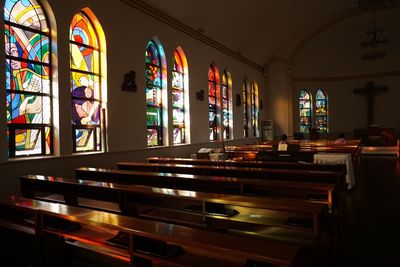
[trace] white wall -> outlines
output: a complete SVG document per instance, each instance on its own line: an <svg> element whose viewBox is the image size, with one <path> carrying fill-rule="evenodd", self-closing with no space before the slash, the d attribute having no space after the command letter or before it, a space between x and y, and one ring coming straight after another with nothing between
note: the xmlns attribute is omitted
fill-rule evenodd
<svg viewBox="0 0 400 267"><path fill-rule="evenodd" d="M55 142L60 155L53 158L42 159L8 160L6 156L6 130L4 125L0 135L1 142L0 151L0 191L11 192L18 192L18 186L17 177L22 174L37 173L60 175L72 175L72 170L79 166L111 166L118 160L141 159L154 155L187 156L196 151L199 147L209 145L208 138L208 100L206 95L204 101L198 101L195 97L196 91L203 89L207 95L207 78L209 63L214 62L221 72L227 67L232 76L233 84L233 96L240 94L243 78L247 75L249 81L257 80L260 88L260 99L264 100L264 85L262 73L215 49L141 12L118 1L106 1L92 0L72 1L48 0L54 14L57 24L57 41L58 75L60 122L59 138ZM69 48L68 43L69 25L74 13L85 7L90 7L102 25L107 41L108 133L108 144L110 153L89 155L72 155L71 124L69 77ZM169 70L172 63L172 55L175 48L181 46L185 53L189 64L191 128L190 132L192 145L184 145L166 148L156 148L146 149L145 84L144 73L145 69L144 58L144 53L148 40L156 35L164 46ZM233 105L234 127L233 134L236 141L229 143L236 144L244 142L254 142L254 139L243 140L242 108ZM137 93L121 91L121 86L124 74L131 70L136 71ZM0 84L4 87L4 74L0 79ZM4 65L0 65L0 71L4 73ZM5 93L1 91L0 98L5 98ZM261 112L260 119L266 117ZM0 111L6 113L3 106ZM211 145L220 146L218 142Z"/></svg>

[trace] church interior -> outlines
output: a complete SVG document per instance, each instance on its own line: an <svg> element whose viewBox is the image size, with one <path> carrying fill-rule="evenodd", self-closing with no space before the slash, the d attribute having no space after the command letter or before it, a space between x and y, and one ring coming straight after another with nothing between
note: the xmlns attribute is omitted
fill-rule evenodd
<svg viewBox="0 0 400 267"><path fill-rule="evenodd" d="M0 107L0 124L0 229L0 266L149 266L313 267L400 266L397 243L400 236L400 209L398 193L400 186L400 121L396 114L400 82L400 32L397 27L400 10L400 0L273 1L147 0L4 0L3 5L4 49L0 56L3 60L0 97L7 100Z"/></svg>

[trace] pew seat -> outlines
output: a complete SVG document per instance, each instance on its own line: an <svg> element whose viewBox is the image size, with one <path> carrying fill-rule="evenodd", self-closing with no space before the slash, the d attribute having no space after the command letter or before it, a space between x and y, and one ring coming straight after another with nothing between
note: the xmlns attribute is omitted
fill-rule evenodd
<svg viewBox="0 0 400 267"><path fill-rule="evenodd" d="M128 217L115 214L66 205L53 203L14 196L0 195L0 228L19 231L23 229L29 229L29 235L35 235L41 245L37 254L38 261L32 262L33 266L56 266L71 260L71 249L64 249L71 246L93 252L100 257L108 257L120 262L120 266L181 266L205 267L230 266L234 267L245 266L272 266L291 267L314 266L315 259L309 250L296 245L211 232L182 226ZM179 247L179 252L167 257L158 255L147 246L148 242L168 247L174 246ZM107 242L118 233L123 233L129 241L127 247L112 246ZM77 225L75 229L56 228L49 223L56 219L62 221L66 224ZM99 266L106 266L99 262ZM22 252L16 251L16 255ZM54 251L54 255L49 253Z"/></svg>
<svg viewBox="0 0 400 267"><path fill-rule="evenodd" d="M88 198L118 203L122 214L124 214L176 222L178 217L184 225L201 226L208 228L239 229L253 225L261 225L267 227L279 227L284 231L288 229L303 232L302 236L308 236L305 240L292 240L296 242L311 243L315 241L321 242L321 219L325 209L323 204L300 200L279 199L268 197L254 197L231 195L216 194L176 189L114 183L110 183L37 175L20 176L21 186L21 191L25 197L37 198L36 192L58 193L64 196L65 204L80 205L79 198ZM290 219L307 220L307 224L296 224L296 220L292 223ZM225 214L225 211L237 211L233 214ZM262 237L268 237L261 233L254 233ZM102 207L91 207L101 211ZM277 235L270 238L281 238ZM160 216L161 212L165 215Z"/></svg>
<svg viewBox="0 0 400 267"><path fill-rule="evenodd" d="M215 176L191 175L174 173L168 174L160 172L134 171L99 168L81 167L75 170L75 174L77 178L84 179L108 182L116 182L126 184L153 185L162 185L169 188L200 191L206 192L255 196L269 196L298 199L303 199L326 204L330 210L338 207L338 199L334 199L336 191L336 185L331 183L322 183L312 182L258 179Z"/></svg>

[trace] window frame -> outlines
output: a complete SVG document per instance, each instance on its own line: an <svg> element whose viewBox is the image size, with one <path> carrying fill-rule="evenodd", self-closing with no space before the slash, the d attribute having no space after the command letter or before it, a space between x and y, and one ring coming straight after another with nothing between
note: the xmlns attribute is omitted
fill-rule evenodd
<svg viewBox="0 0 400 267"><path fill-rule="evenodd" d="M181 53L177 50L179 49L175 49L173 59L172 77L171 84L171 93L176 92L181 94L182 96L182 100L183 104L182 108L176 107L174 105L174 99L172 96L172 111L173 109L172 115L174 114L174 110L178 110L181 111L183 117L183 121L181 124L177 123L174 123L174 119L172 122L173 122L173 144L182 144L186 143L186 107L185 103L186 99L186 87L185 89L186 78L184 62ZM182 82L181 80L182 86L182 88L178 88L174 87L173 82L174 73L176 73L181 76ZM181 133L181 137L179 142L175 142L174 133L175 133L175 129L180 129ZM182 70L182 72L179 72L175 67L176 61L176 57L179 57L180 67Z"/></svg>
<svg viewBox="0 0 400 267"><path fill-rule="evenodd" d="M219 140L218 135L218 129L219 125L218 121L219 117L218 115L219 109L219 96L218 98L219 90L219 75L218 70L214 64L209 65L209 72L207 73L213 72L213 77L215 78L211 81L208 77L208 107L209 105L208 111L209 133L209 141L217 141ZM213 84L214 90L214 97L211 93L210 88L210 84ZM214 118L213 123L211 123L210 118L210 114L212 113L214 114ZM213 99L215 104L210 104L210 99L214 98ZM210 138L211 134L212 133L213 138ZM210 75L207 76L210 77Z"/></svg>
<svg viewBox="0 0 400 267"><path fill-rule="evenodd" d="M309 91L305 89L301 89L299 92L298 98L299 114L299 131L303 133L309 133L309 129L312 128L313 124L312 118L313 116L313 105L312 96L309 92ZM308 118L309 123L308 126L307 130L302 130L302 126L306 126L307 125L302 125L302 118ZM302 100L307 101L309 105L309 108L302 108L301 106L301 102ZM309 110L309 116L302 116L302 110ZM308 97L309 98L301 98L301 93L304 92L305 92Z"/></svg>
<svg viewBox="0 0 400 267"><path fill-rule="evenodd" d="M249 122L248 103L248 83L246 79L244 79L242 89L242 101L243 111L242 116L243 114L244 132L244 138L248 138L249 136Z"/></svg>
<svg viewBox="0 0 400 267"><path fill-rule="evenodd" d="M316 126L315 124L315 128L317 128L320 133L328 133L329 130L328 125L328 97L325 91L321 89L318 89L315 96L315 112L314 119ZM325 104L325 113L326 114L322 115L317 114L317 105L318 101L323 101ZM321 128L319 122L318 124L318 119L320 118L325 118L325 130L321 131ZM319 92L321 92L323 96L323 98L319 98L318 95Z"/></svg>
<svg viewBox="0 0 400 267"><path fill-rule="evenodd" d="M157 42L153 38L149 40L149 41L146 47L146 52L148 51L150 43L152 43L154 47L157 51L158 60L160 63L160 65L156 65L151 63L147 63L145 59L145 72L147 72L149 66L158 68L159 73L160 77L160 85L151 84L147 82L147 78L145 75L146 95L146 125L147 147L163 146L164 142L163 130L164 120L163 115L164 117L163 104L163 97L162 99L164 77L163 76L163 62L161 56L161 51L159 50ZM147 103L147 88L156 88L156 90L159 90L160 98L160 105L152 104ZM159 123L156 125L148 125L148 108L153 108L157 110L159 115ZM150 145L148 141L148 134L149 130L157 130L157 145ZM156 100L153 95L153 101Z"/></svg>
<svg viewBox="0 0 400 267"><path fill-rule="evenodd" d="M103 81L102 64L103 64L101 55L102 47L102 43L99 35L98 30L93 21L90 17L84 10L80 10L73 15L75 16L80 15L86 19L93 29L97 40L98 47L88 45L71 40L72 32L74 28L70 24L69 49L70 60L72 60L71 49L72 45L80 46L97 51L98 55L98 59L99 65L98 73L76 69L72 68L70 61L70 79L72 79L73 73L77 73L86 75L97 76L99 80L98 86L99 88L99 98L97 99L93 97L74 97L72 94L72 87L70 87L71 99L71 105L73 105L73 100L83 100L97 102L99 109L99 123L91 125L87 124L74 124L72 116L71 118L72 126L72 133L73 153L83 153L98 152L103 151L104 147L103 140L103 134L105 125L103 125L104 116L102 106L103 108L103 101L102 85ZM78 150L76 136L76 130L92 130L93 138L93 149L83 150ZM72 112L74 107L71 106ZM90 141L89 139L86 141Z"/></svg>
<svg viewBox="0 0 400 267"><path fill-rule="evenodd" d="M6 20L3 16L4 29L8 29L11 35L11 30L13 27L25 31L41 35L48 38L49 53L48 62L37 61L26 58L9 55L5 52L5 61L13 61L13 60L24 63L36 64L42 68L48 68L49 70L48 76L49 84L49 93L15 90L10 89L12 88L6 88L6 100L8 94L13 94L44 97L49 97L49 104L50 114L49 123L18 123L6 122L8 141L8 158L27 158L41 156L49 156L54 154L54 138L53 89L53 63L51 55L52 55L52 29L49 22L49 17L41 2L38 0L37 3L39 5L47 25L48 31L43 31ZM41 152L39 153L25 154L17 155L16 138L15 132L19 130L38 130L41 137ZM46 128L49 128L49 150L46 149ZM41 110L41 114L43 114L43 100L42 98ZM34 8L37 17L39 17L37 10L37 8ZM4 1L3 12L5 9L5 3ZM34 7L32 3L30 2L31 6Z"/></svg>

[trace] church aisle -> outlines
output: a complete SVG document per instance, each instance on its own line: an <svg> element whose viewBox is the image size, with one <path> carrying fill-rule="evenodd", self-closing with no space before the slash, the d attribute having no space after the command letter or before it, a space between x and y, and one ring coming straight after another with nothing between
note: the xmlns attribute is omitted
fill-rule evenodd
<svg viewBox="0 0 400 267"><path fill-rule="evenodd" d="M400 236L400 163L396 158L390 157L362 157L359 171L357 177L357 187L350 193L347 205L348 215L341 240L340 239L337 256L332 266L342 267L375 266L383 266L387 267L396 266L400 266L399 240Z"/></svg>

